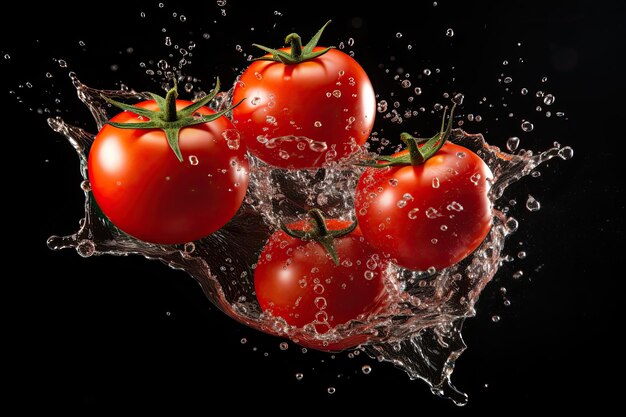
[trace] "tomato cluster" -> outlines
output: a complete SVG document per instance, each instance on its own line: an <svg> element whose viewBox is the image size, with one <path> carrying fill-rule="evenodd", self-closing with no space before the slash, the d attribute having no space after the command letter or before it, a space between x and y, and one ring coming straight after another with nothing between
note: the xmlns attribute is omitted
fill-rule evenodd
<svg viewBox="0 0 626 417"><path fill-rule="evenodd" d="M297 33L286 37L287 48L272 49L257 45L268 54L255 60L241 75L233 92L234 107L217 113L206 106L219 90L219 81L211 94L197 102L179 100L176 85L163 97L151 93L153 100L130 105L107 99L113 105L126 111L111 118L94 139L88 158L88 174L94 199L106 217L122 231L140 240L160 244L178 244L201 239L217 231L235 216L245 196L249 179L248 153L267 164L280 169L314 169L348 161L361 150L373 128L375 113L375 94L366 72L353 58L335 49L316 46L327 22L304 47ZM448 141L453 121L454 105L445 126L446 112L439 134L424 140L402 134L407 149L391 156L357 160L366 167L355 189L355 222L326 218L318 208L310 211L307 218L285 226L271 235L259 255L254 274L255 293L263 313L304 331L299 343L321 349L338 350L368 341L368 335L354 334L329 340L322 337L342 325L380 313L390 304L388 272L390 264L414 270L443 269L463 260L479 246L490 230L492 215L488 195L492 175L486 164L474 152ZM232 122L225 115L232 110Z"/></svg>

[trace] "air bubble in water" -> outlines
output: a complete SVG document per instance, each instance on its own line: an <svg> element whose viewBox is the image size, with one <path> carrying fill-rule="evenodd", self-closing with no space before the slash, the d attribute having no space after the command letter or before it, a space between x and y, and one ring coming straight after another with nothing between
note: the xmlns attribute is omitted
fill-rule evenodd
<svg viewBox="0 0 626 417"><path fill-rule="evenodd" d="M179 18L181 22L186 22L187 18L185 17L187 16L181 15Z"/></svg>
<svg viewBox="0 0 626 417"><path fill-rule="evenodd" d="M332 395L333 394L337 391L336 390L334 387L328 387L327 392Z"/></svg>
<svg viewBox="0 0 626 417"><path fill-rule="evenodd" d="M295 376L295 378L299 381L303 379L304 375L301 373L296 373Z"/></svg>
<svg viewBox="0 0 626 417"><path fill-rule="evenodd" d="M281 342L279 346L280 350L284 351L287 350L288 350L289 346L287 342Z"/></svg>
<svg viewBox="0 0 626 417"><path fill-rule="evenodd" d="M371 366L367 365L363 365L361 369L364 375L365 374L370 374L372 370Z"/></svg>
<svg viewBox="0 0 626 417"><path fill-rule="evenodd" d="M411 82L408 80L406 79L401 82L401 86L404 88L408 88L411 87Z"/></svg>
<svg viewBox="0 0 626 417"><path fill-rule="evenodd" d="M240 341L241 344L245 344L247 343L247 339L246 338L242 338Z"/></svg>
<svg viewBox="0 0 626 417"><path fill-rule="evenodd" d="M380 113L386 112L388 108L388 104L386 100L382 100L377 103L377 111Z"/></svg>
<svg viewBox="0 0 626 417"><path fill-rule="evenodd" d="M62 68L66 68L67 66L67 64L65 60L61 59L58 61L58 65Z"/></svg>
<svg viewBox="0 0 626 417"><path fill-rule="evenodd" d="M493 315L495 316L491 316L493 317L491 318L494 323L496 323L500 321L501 319L501 317L497 315Z"/></svg>
<svg viewBox="0 0 626 417"><path fill-rule="evenodd" d="M422 91L420 87L415 87L414 90L415 95L421 95L422 93Z"/></svg>
<svg viewBox="0 0 626 417"><path fill-rule="evenodd" d="M76 249L77 252L80 256L85 258L90 257L95 253L95 247L94 243L90 240L86 239L83 239L77 244Z"/></svg>
<svg viewBox="0 0 626 417"><path fill-rule="evenodd" d="M429 76L431 75L431 70L429 69L424 69L423 72L424 75Z"/></svg>
<svg viewBox="0 0 626 417"><path fill-rule="evenodd" d="M533 196L529 194L526 203L526 207L529 211L534 212L539 210L540 208L540 202L536 200Z"/></svg>
<svg viewBox="0 0 626 417"><path fill-rule="evenodd" d="M401 34L403 33L397 32L396 34L396 38L402 38L403 35Z"/></svg>
<svg viewBox="0 0 626 417"><path fill-rule="evenodd" d="M514 80L510 77L505 77L503 81L504 81L504 83L508 84L512 82Z"/></svg>
<svg viewBox="0 0 626 417"><path fill-rule="evenodd" d="M462 104L464 99L464 95L460 93L457 94L453 96L455 97L452 98L452 102L456 104L456 105L460 105Z"/></svg>
<svg viewBox="0 0 626 417"><path fill-rule="evenodd" d="M189 159L190 164L195 166L199 164L199 160L198 160L197 156L193 155L191 155L190 154Z"/></svg>
<svg viewBox="0 0 626 417"><path fill-rule="evenodd" d="M80 187L83 191L87 192L91 191L91 186L89 180L85 180L81 182Z"/></svg>
<svg viewBox="0 0 626 417"><path fill-rule="evenodd" d="M516 150L518 147L520 143L520 141L519 137L512 137L508 139L506 145L508 150L512 152Z"/></svg>
<svg viewBox="0 0 626 417"><path fill-rule="evenodd" d="M440 187L440 181L438 177L433 177L431 181L432 188L436 189Z"/></svg>
<svg viewBox="0 0 626 417"><path fill-rule="evenodd" d="M448 28L446 31L446 36L448 37L452 37L454 36L454 32L452 28Z"/></svg>
<svg viewBox="0 0 626 417"><path fill-rule="evenodd" d="M544 98L543 100L544 104L548 105L552 105L555 101L556 100L554 96L551 94L547 94Z"/></svg>
<svg viewBox="0 0 626 417"><path fill-rule="evenodd" d="M417 218L418 216L419 209L418 208L414 208L408 212L408 217L413 220Z"/></svg>

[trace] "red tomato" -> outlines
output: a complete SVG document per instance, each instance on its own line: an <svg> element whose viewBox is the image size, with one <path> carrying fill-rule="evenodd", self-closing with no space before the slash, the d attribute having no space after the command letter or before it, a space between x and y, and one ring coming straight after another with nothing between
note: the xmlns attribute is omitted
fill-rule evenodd
<svg viewBox="0 0 626 417"><path fill-rule="evenodd" d="M104 214L119 228L128 234L145 241L164 244L184 243L202 238L218 230L234 216L243 201L248 185L248 165L244 146L234 146L226 140L229 134L236 136L236 130L229 120L223 116L211 122L184 127L180 130L178 143L184 160L180 162L170 146L162 129L126 129L105 125L95 138L89 154L88 171L93 196ZM125 111L113 117L110 121L120 123L141 123L147 120L129 111ZM151 100L136 104L140 108L158 110L157 104ZM216 113L206 107L202 107L195 112L202 115L211 115ZM193 103L188 101L176 100L177 111Z"/></svg>
<svg viewBox="0 0 626 417"><path fill-rule="evenodd" d="M311 323L319 334L326 333L329 329L354 319L361 319L377 311L385 302L384 272L386 265L374 250L364 240L358 227L347 235L333 239L339 264L335 263L323 245L313 240L304 241L290 236L282 230L274 233L262 251L254 273L255 294L264 313L282 317L289 324L300 328ZM323 350L337 350L357 345L366 341L367 336L360 336L325 344L318 339L298 340L302 344ZM347 228L351 222L336 220L325 220L328 230L332 231ZM293 230L311 230L311 224L306 221L299 221L288 226Z"/></svg>
<svg viewBox="0 0 626 417"><path fill-rule="evenodd" d="M461 261L475 250L489 233L492 222L492 211L488 193L493 176L489 168L480 157L465 147L446 142L439 151L420 165L391 166L383 168L367 168L361 177L356 189L355 208L360 227L369 243L389 254L399 266L415 270L425 270L431 267L442 269ZM409 154L406 150L393 156L397 157Z"/></svg>
<svg viewBox="0 0 626 417"><path fill-rule="evenodd" d="M235 87L233 100L237 102L245 97L247 100L233 110L233 120L250 152L265 162L276 167L297 169L321 167L327 161L336 161L353 153L366 141L373 127L375 115L375 95L370 81L364 70L354 59L340 51L332 49L322 55L293 64L263 60L254 62L244 71ZM315 47L312 51L313 55L325 48ZM281 48L279 52L288 53L292 48Z"/></svg>

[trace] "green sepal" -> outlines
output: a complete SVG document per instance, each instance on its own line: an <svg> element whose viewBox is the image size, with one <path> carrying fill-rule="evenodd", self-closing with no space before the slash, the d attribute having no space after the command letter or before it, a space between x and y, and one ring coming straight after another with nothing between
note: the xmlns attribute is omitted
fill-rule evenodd
<svg viewBox="0 0 626 417"><path fill-rule="evenodd" d="M407 145L409 152L400 156L382 156L372 159L366 159L356 164L358 166L382 168L393 166L421 165L437 153L449 138L451 134L456 103L453 103L448 120L447 126L446 124L447 106L444 110L440 132L430 138L416 138L405 132L400 135L400 139Z"/></svg>
<svg viewBox="0 0 626 417"><path fill-rule="evenodd" d="M180 110L176 110L176 99L178 95L176 79L174 83L174 87L168 91L165 98L154 93L149 93L159 108L158 112L116 101L103 95L102 98L110 104L123 110L128 111L149 119L147 122L130 123L106 122L114 127L124 129L160 129L164 131L169 145L179 161L184 161L179 144L179 133L182 128L211 122L223 116L241 103L245 98L228 109L209 115L200 115L196 113L200 108L206 105L218 94L220 87L220 82L218 77L215 88L205 97L191 104Z"/></svg>
<svg viewBox="0 0 626 417"><path fill-rule="evenodd" d="M325 217L322 211L318 209L311 209L308 213L311 227L308 231L291 229L281 222L280 225L281 229L289 236L306 241L315 241L324 247L326 251L330 256L336 266L339 266L339 260L334 243L334 239L347 235L356 229L358 223L355 221L347 228L335 230L328 230Z"/></svg>
<svg viewBox="0 0 626 417"><path fill-rule="evenodd" d="M257 61L261 60L279 62L288 65L296 64L322 56L335 47L328 47L320 51L312 52L317 45L324 30L331 22L329 19L310 40L303 48L301 39L299 35L295 33L289 34L285 39L285 44L292 47L290 53L285 52L278 49L270 48L257 44L252 45L270 54L271 58L266 56L256 58L252 61Z"/></svg>

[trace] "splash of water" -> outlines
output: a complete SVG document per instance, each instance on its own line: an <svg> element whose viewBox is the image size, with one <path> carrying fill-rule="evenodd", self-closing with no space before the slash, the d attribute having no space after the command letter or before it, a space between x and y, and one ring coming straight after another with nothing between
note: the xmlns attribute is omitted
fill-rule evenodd
<svg viewBox="0 0 626 417"><path fill-rule="evenodd" d="M392 267L390 271L394 285L392 306L377 316L347 323L323 335L311 334L315 330L291 328L283 319L263 315L254 295L253 268L260 250L281 219L294 219L302 216L311 207L321 208L331 217L347 219L351 217L355 187L362 172L361 168L339 162L318 170L293 171L274 169L250 156L250 188L242 207L230 223L215 233L199 241L182 245L155 245L135 239L121 232L100 212L91 195L86 169L87 154L94 135L57 118L47 119L51 128L66 137L78 154L83 181L81 187L85 193L85 214L76 233L63 237L53 236L47 241L50 249L74 248L80 256L136 254L159 260L173 268L185 270L198 282L209 299L227 315L251 327L273 334L288 337L295 341L305 337L331 340L365 333L371 339L362 349L371 356L392 363L407 373L411 379L421 379L428 383L433 393L452 400L459 405L467 403L467 396L452 385L450 379L456 360L466 347L462 338L461 331L464 320L475 315L474 306L486 284L492 279L503 261L503 250L506 237L517 229L518 221L494 209L494 225L488 237L472 255L460 263L441 271L416 272ZM455 129L451 140L476 152L490 167L495 177L489 197L493 203L501 197L507 186L532 172L537 166L554 157L569 159L573 154L571 148L556 146L536 155L529 151L522 151L514 155L487 144L481 134L474 135ZM107 106L101 95L117 99L147 99L146 94L130 91L105 91L89 88L69 73L79 98L89 109L99 130L108 119ZM219 110L230 102L229 93L217 97L211 106Z"/></svg>

